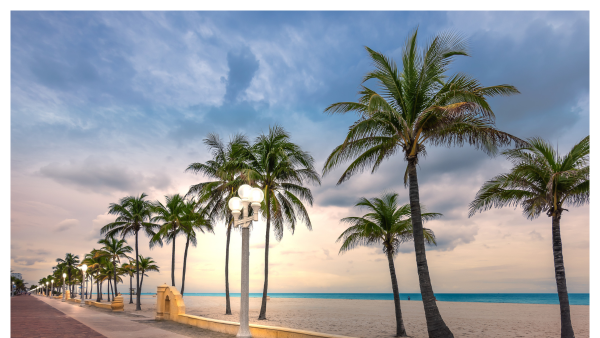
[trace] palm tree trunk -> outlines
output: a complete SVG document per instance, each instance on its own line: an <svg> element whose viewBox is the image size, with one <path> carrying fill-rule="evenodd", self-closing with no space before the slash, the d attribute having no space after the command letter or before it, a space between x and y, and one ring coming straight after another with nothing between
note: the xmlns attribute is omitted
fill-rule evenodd
<svg viewBox="0 0 600 338"><path fill-rule="evenodd" d="M269 192L267 188L266 204L267 216L266 229L265 252L264 280L263 294L262 299L261 308L258 320L266 320L266 312L268 285L268 261L269 247L270 225L271 218L270 215L270 203Z"/></svg>
<svg viewBox="0 0 600 338"><path fill-rule="evenodd" d="M174 267L175 269L175 235L173 238L172 259L172 267L171 272L172 282L172 286L175 286Z"/></svg>
<svg viewBox="0 0 600 338"><path fill-rule="evenodd" d="M118 281L117 282L116 266L116 262L113 256L113 265L114 283L114 288L113 299L115 298L118 293L117 289L117 285Z"/></svg>
<svg viewBox="0 0 600 338"><path fill-rule="evenodd" d="M111 300L112 287L111 287L112 285L110 277L108 278L107 289L107 294L108 296L107 301L110 302Z"/></svg>
<svg viewBox="0 0 600 338"><path fill-rule="evenodd" d="M227 230L226 251L225 273L226 291L226 315L232 315L230 303L229 287L228 274L229 252L230 239L231 229L231 222L228 226Z"/></svg>
<svg viewBox="0 0 600 338"><path fill-rule="evenodd" d="M97 292L97 297L96 302L100 302L101 300L101 296L100 281L98 279L98 273L96 276Z"/></svg>
<svg viewBox="0 0 600 338"><path fill-rule="evenodd" d="M563 259L562 250L562 244L560 230L560 223L561 213L555 213L552 217L552 227L553 249L554 258L555 276L559 298L561 321L561 338L574 338L574 333L571 322L569 301L568 297L566 276Z"/></svg>
<svg viewBox="0 0 600 338"><path fill-rule="evenodd" d="M136 311L140 311L141 309L140 294L139 267L139 263L138 242L138 231L136 231L135 234L135 242L136 262L136 284L137 288L136 293Z"/></svg>
<svg viewBox="0 0 600 338"><path fill-rule="evenodd" d="M130 303L128 304L133 304L133 297L132 299L133 294L131 288L132 290L132 277L133 277L131 273L130 276L130 292L129 290L130 296Z"/></svg>
<svg viewBox="0 0 600 338"><path fill-rule="evenodd" d="M405 328L403 322L400 304L399 290L395 270L392 251L389 249L387 254L391 278L393 293L395 309L396 320L397 328L396 336L403 337L407 336Z"/></svg>
<svg viewBox="0 0 600 338"><path fill-rule="evenodd" d="M103 299L103 293L102 295L103 289L103 282L102 279L100 282L100 286L99 287L100 293L99 298L101 302Z"/></svg>
<svg viewBox="0 0 600 338"><path fill-rule="evenodd" d="M189 244L189 235L187 238L184 254L183 267L182 278L181 295L182 297L184 294L185 275L186 273L186 263L188 250Z"/></svg>
<svg viewBox="0 0 600 338"><path fill-rule="evenodd" d="M437 306L436 301L432 287L426 258L426 254L423 231L417 174L416 167L416 163L417 157L408 159L409 192L412 226L419 280L420 287L426 319L429 338L453 338L454 336L443 320Z"/></svg>
<svg viewBox="0 0 600 338"><path fill-rule="evenodd" d="M140 283L140 289L141 289L143 282L144 275L144 271L142 271L142 275ZM140 304L141 306L141 303Z"/></svg>

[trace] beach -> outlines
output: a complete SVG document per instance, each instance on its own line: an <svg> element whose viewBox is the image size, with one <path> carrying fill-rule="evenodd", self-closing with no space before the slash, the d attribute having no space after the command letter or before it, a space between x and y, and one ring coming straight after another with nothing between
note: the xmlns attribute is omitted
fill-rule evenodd
<svg viewBox="0 0 600 338"><path fill-rule="evenodd" d="M262 298L250 298L250 323L254 324L285 327L355 337L374 338L393 337L395 332L395 321L393 300L358 300L291 298L271 298L267 304L267 320L261 321L257 320ZM456 337L524 337L547 338L560 336L560 318L558 305L535 304L453 302L438 301L438 306L444 320ZM184 296L187 314L222 320L238 322L240 297L231 297L232 315L225 315L225 297L191 296ZM407 333L410 337L428 338L422 301L402 301L401 305L403 318ZM581 338L589 337L589 305L571 305L571 318L576 337ZM155 297L144 295L142 299L142 315L154 318L156 301ZM124 295L125 310L133 312L136 305L128 304L129 296Z"/></svg>

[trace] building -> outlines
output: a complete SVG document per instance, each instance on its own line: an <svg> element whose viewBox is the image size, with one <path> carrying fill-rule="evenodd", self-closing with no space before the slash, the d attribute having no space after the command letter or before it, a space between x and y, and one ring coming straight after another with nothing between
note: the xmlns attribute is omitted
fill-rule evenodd
<svg viewBox="0 0 600 338"><path fill-rule="evenodd" d="M11 272L11 277L15 277L19 279L23 280L21 273L15 273Z"/></svg>

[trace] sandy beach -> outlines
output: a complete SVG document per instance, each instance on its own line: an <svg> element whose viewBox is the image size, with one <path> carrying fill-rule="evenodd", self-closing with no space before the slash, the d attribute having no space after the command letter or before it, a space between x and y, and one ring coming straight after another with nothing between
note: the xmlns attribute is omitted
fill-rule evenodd
<svg viewBox="0 0 600 338"><path fill-rule="evenodd" d="M267 321L257 321L261 298L250 298L250 323L293 328L355 337L376 338L394 336L395 327L393 300L349 300L327 299L272 298L267 302ZM490 303L444 302L438 302L439 309L444 319L456 337L526 337L547 338L560 336L559 305ZM233 315L225 315L225 297L185 296L184 300L186 305L186 313L221 320L238 321L239 307L239 298L231 298L231 303ZM427 338L426 325L422 303L418 301L402 301L401 304L404 321L408 335L417 338ZM580 338L589 337L589 306L571 305L571 317L576 336ZM156 297L142 295L142 315L154 317ZM136 307L131 304L125 304L125 310L133 312ZM125 295L125 303L129 302L129 297Z"/></svg>

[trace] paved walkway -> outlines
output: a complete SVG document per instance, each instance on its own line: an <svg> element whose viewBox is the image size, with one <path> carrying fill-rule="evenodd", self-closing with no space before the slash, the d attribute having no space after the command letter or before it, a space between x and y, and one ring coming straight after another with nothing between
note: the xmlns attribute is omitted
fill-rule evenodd
<svg viewBox="0 0 600 338"><path fill-rule="evenodd" d="M23 295L11 297L11 338L30 338L53 337L78 338L82 337L99 338L106 338L106 337L51 306L39 300L40 297Z"/></svg>
<svg viewBox="0 0 600 338"><path fill-rule="evenodd" d="M236 336L201 329L199 328L168 321L161 321L157 322L147 317L125 312L115 312L88 306L81 307L77 303L63 302L59 299L50 299L38 296L21 296L13 298L30 298L32 303L41 308L54 310L64 317L76 323L97 335L88 334L82 331L78 331L77 337L93 337L120 338L124 337L139 338L185 338L189 337L206 338L232 338ZM63 324L57 324L61 331L54 331L41 335L24 335L20 336L14 335L14 328L12 337L30 337L34 338L43 337L49 338L54 337L65 337L70 338L76 336L64 334ZM33 311L29 316L29 326L39 320L35 317L40 316ZM19 313L15 313L13 304L12 322Z"/></svg>

